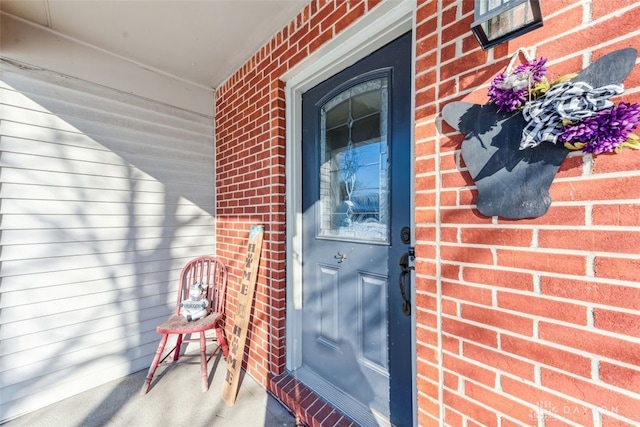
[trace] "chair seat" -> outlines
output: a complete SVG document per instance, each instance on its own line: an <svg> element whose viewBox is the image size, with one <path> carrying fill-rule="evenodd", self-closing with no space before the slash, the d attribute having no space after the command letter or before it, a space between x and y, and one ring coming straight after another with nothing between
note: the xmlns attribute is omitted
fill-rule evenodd
<svg viewBox="0 0 640 427"><path fill-rule="evenodd" d="M156 331L161 334L186 334L199 332L212 329L216 327L216 323L222 319L223 313L213 312L208 315L195 321L189 321L183 316L178 314L174 315L166 321L156 327Z"/></svg>

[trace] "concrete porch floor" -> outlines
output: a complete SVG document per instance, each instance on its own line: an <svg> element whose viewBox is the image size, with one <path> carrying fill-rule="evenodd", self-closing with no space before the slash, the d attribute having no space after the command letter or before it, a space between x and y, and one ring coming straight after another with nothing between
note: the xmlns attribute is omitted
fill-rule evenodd
<svg viewBox="0 0 640 427"><path fill-rule="evenodd" d="M4 427L62 427L134 426L235 427L292 427L296 425L294 418L284 407L249 375L243 375L235 406L227 406L221 397L226 365L219 352L209 362L210 389L204 394L201 390L199 356L190 354L183 355L178 363L165 362L158 367L149 392L143 397L140 393L147 371L140 371L119 380L113 381L5 423Z"/></svg>

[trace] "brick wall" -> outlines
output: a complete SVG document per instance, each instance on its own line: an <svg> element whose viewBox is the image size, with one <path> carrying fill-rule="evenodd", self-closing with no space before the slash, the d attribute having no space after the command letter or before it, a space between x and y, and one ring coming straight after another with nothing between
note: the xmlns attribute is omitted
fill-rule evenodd
<svg viewBox="0 0 640 427"><path fill-rule="evenodd" d="M518 47L537 47L536 57L547 57L551 77L579 71L603 54L625 47L640 47L640 3L628 1L551 0L542 2L545 27L485 53L481 50L468 28L473 20L473 1L420 1L417 10L416 83L416 179L418 342L419 419L421 425L437 425L440 420L451 426L572 425L638 425L640 421L640 233L640 151L627 151L620 155L570 155L563 164L551 188L552 205L547 215L531 220L508 220L484 217L474 209L475 187L460 156L461 135L442 122L442 133L438 116L444 105L456 99L485 104L487 86L496 73L503 71ZM636 66L625 82L626 93L619 99L640 102L640 66Z"/></svg>
<svg viewBox="0 0 640 427"><path fill-rule="evenodd" d="M547 215L529 221L482 217L474 208L475 188L459 154L462 136L438 119L442 107L453 100L486 103L486 88L495 74L503 71L517 47L537 48L536 56L548 57L551 77L578 71L605 53L627 46L640 47L640 4L625 0L544 0L545 27L485 53L478 46L468 27L473 19L473 0L418 0L416 11L415 209L417 246L416 283L418 416L420 425L482 426L543 425L633 425L640 422L640 248L640 152L596 156L570 155L564 162L551 188L553 203ZM280 76L380 2L313 0L216 92L217 252L231 267L227 311L234 313L249 224L263 223L266 233L252 322L247 347L249 373L266 385L285 368L285 152L284 91ZM298 382L280 376L281 398L312 425L340 419ZM626 79L624 100L640 103L640 66Z"/></svg>

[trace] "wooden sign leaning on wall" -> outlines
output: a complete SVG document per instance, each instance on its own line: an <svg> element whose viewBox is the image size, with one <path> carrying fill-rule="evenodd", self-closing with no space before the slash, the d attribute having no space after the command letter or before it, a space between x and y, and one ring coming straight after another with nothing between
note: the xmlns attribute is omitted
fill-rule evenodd
<svg viewBox="0 0 640 427"><path fill-rule="evenodd" d="M229 352L222 396L227 405L233 405L236 399L244 351L256 282L264 232L264 226L255 225L250 228L246 259L244 264L236 311L231 336L229 340Z"/></svg>

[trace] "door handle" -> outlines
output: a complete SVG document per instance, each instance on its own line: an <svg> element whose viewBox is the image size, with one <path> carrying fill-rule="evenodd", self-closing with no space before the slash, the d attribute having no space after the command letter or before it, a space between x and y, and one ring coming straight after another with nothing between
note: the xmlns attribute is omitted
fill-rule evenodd
<svg viewBox="0 0 640 427"><path fill-rule="evenodd" d="M342 253L338 251L336 255L334 255L334 259L337 259L339 264L340 263L341 263L347 259L347 255Z"/></svg>
<svg viewBox="0 0 640 427"><path fill-rule="evenodd" d="M399 278L399 284L401 296L403 301L402 304L402 311L407 316L411 316L411 305L407 290L407 284L410 284L410 276L411 272L414 268L415 252L414 248L410 247L407 253L403 253L399 261L399 265L401 270ZM409 281L407 281L407 276L409 276Z"/></svg>

